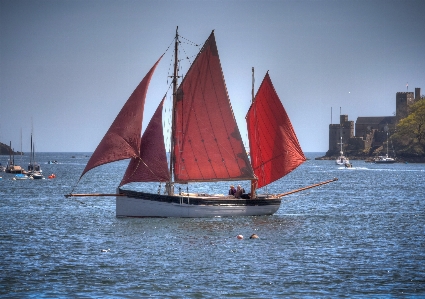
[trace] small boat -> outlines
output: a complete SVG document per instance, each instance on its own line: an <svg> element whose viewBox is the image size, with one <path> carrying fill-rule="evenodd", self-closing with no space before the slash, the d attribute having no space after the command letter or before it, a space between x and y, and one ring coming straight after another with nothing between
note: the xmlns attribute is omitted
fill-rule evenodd
<svg viewBox="0 0 425 299"><path fill-rule="evenodd" d="M342 137L341 135L340 148L340 155L336 160L336 164L339 165L350 165L349 159L343 155L343 144Z"/></svg>
<svg viewBox="0 0 425 299"><path fill-rule="evenodd" d="M44 179L44 177L42 173L38 172L34 172L30 174L30 178L35 179Z"/></svg>
<svg viewBox="0 0 425 299"><path fill-rule="evenodd" d="M20 174L24 172L24 170L21 166L15 165L13 160L9 160L5 170L6 173L11 173Z"/></svg>
<svg viewBox="0 0 425 299"><path fill-rule="evenodd" d="M14 152L12 155L12 150L11 143L10 141L9 152L9 159L7 164L5 168L5 172L8 173L20 174L23 173L24 169L21 166L15 165Z"/></svg>
<svg viewBox="0 0 425 299"><path fill-rule="evenodd" d="M395 159L390 157L387 155L383 156L379 156L374 159L374 163L379 164L391 164L396 163L396 161Z"/></svg>
<svg viewBox="0 0 425 299"><path fill-rule="evenodd" d="M384 156L379 156L374 159L374 163L379 164L391 164L396 163L396 159L389 157L388 150L389 152L388 141L389 141L388 134L388 128L386 125L385 130L386 132L387 130L387 148L386 155Z"/></svg>
<svg viewBox="0 0 425 299"><path fill-rule="evenodd" d="M336 160L336 164L339 165L350 165L349 159L344 156L342 151L340 151L340 155Z"/></svg>
<svg viewBox="0 0 425 299"><path fill-rule="evenodd" d="M52 160L47 162L49 163L47 164L58 164L58 161L56 160Z"/></svg>
<svg viewBox="0 0 425 299"><path fill-rule="evenodd" d="M349 159L348 158L344 156L343 151L343 145L342 128L342 124L340 123L340 155L335 161L337 165L350 165ZM340 116L341 114L341 109L340 111Z"/></svg>
<svg viewBox="0 0 425 299"><path fill-rule="evenodd" d="M279 209L282 196L317 186L318 184L282 194L258 194L257 189L264 187L287 175L306 160L288 116L276 92L267 71L255 97L252 87L252 103L246 115L250 150L249 158L234 116L224 79L215 38L214 30L210 35L202 47L179 86L177 85L179 65L178 52L180 37L176 29L174 44L173 106L171 110L171 148L169 162L167 159L163 131L162 113L165 96L160 102L141 138L141 128L147 89L154 71L162 56L157 61L134 91L121 110L90 158L78 181L90 170L104 164L130 158L129 164L115 194L67 194L66 197L77 196L116 196L116 217L209 217L271 215ZM195 185L220 182L250 181L251 191L244 197L240 198L230 195L189 192L189 183ZM159 182L158 192L143 192L135 189L131 183ZM175 193L175 183L179 189Z"/></svg>
<svg viewBox="0 0 425 299"><path fill-rule="evenodd" d="M28 176L24 174L20 173L17 174L11 179L16 180L27 180L28 178Z"/></svg>

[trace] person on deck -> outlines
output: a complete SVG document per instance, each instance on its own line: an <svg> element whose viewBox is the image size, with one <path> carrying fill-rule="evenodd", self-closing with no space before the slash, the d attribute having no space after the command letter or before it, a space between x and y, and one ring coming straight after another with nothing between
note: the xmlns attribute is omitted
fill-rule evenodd
<svg viewBox="0 0 425 299"><path fill-rule="evenodd" d="M234 186L232 185L231 184L228 194L229 195L235 196L236 190Z"/></svg>
<svg viewBox="0 0 425 299"><path fill-rule="evenodd" d="M242 189L240 185L238 185L236 191L235 195L234 193L235 198L241 198L242 194L246 192L245 191L243 188Z"/></svg>

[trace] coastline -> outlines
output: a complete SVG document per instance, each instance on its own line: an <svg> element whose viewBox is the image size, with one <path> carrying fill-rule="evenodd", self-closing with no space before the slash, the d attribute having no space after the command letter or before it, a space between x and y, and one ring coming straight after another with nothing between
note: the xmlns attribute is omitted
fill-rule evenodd
<svg viewBox="0 0 425 299"><path fill-rule="evenodd" d="M396 163L425 163L425 157L421 156L419 157L396 157ZM373 161L376 156L347 156L347 157L350 161L354 160L358 161L359 160L364 160L362 161L373 163ZM320 157L316 157L315 160L335 160L339 157L335 156L324 156Z"/></svg>

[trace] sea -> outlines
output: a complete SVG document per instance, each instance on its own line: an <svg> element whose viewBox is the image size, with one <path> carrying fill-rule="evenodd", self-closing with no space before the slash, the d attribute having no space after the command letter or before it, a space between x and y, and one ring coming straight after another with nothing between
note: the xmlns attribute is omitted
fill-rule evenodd
<svg viewBox="0 0 425 299"><path fill-rule="evenodd" d="M64 198L67 193L114 193L129 161L121 161L101 166L80 177L91 153L37 153L36 159L41 165L45 180L13 180L13 175L0 172L0 298L425 298L425 164L401 164L383 165L354 161L351 169L336 165L334 161L314 160L325 153L305 153L309 160L282 179L271 184L263 193L282 193L336 178L335 182L285 196L278 212L271 216L214 218L116 218L114 197L92 197ZM229 182L209 186L193 184L184 187L190 192L228 193ZM17 157L14 164L25 166L29 157ZM249 182L234 182L241 185L249 190ZM0 156L0 163L6 164L8 156ZM160 185L155 184L151 191L155 193ZM259 239L250 239L251 234L257 234ZM54 173L55 179L47 178ZM47 164L56 160L58 164Z"/></svg>

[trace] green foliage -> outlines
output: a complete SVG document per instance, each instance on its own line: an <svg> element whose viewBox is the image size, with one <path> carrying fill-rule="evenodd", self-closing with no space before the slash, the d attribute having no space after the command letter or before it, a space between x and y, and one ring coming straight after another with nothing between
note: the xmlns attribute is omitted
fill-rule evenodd
<svg viewBox="0 0 425 299"><path fill-rule="evenodd" d="M398 152L403 155L425 156L425 98L422 97L421 99L409 107L409 115L405 118L400 121L396 128L396 132L391 138L392 141Z"/></svg>

